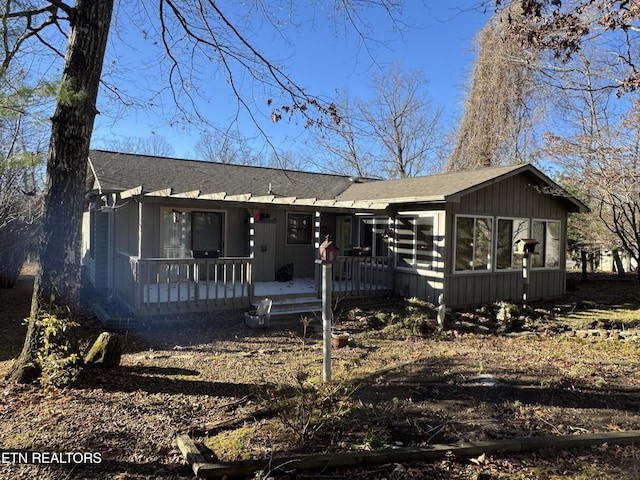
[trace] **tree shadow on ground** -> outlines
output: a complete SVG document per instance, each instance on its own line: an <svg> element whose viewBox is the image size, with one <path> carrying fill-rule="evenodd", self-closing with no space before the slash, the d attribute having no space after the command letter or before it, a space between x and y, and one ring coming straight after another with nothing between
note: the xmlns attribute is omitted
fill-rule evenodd
<svg viewBox="0 0 640 480"><path fill-rule="evenodd" d="M134 392L141 391L151 394L163 393L168 394L204 395L230 397L243 397L249 395L254 387L250 384L220 382L180 378L175 377L197 377L201 372L189 369L171 367L167 368L148 366L121 366L119 367L107 368L93 367L85 370L73 385L74 388L81 389L99 388L111 392Z"/></svg>
<svg viewBox="0 0 640 480"><path fill-rule="evenodd" d="M640 422L640 388L622 388L614 385L598 388L576 380L568 382L550 368L543 376L550 382L532 381L532 377L520 378L517 371L503 366L493 375L466 368L462 360L448 359L428 364L420 362L387 372L376 380L374 384L361 384L352 397L361 407L346 421L361 425L372 425L379 412L385 412L386 434L404 443L454 443L464 440L482 440L533 435L566 434L602 431L608 428L635 429Z"/></svg>
<svg viewBox="0 0 640 480"><path fill-rule="evenodd" d="M480 373L476 370L466 369L464 364L453 359L446 359L433 363L418 362L386 373L373 390L376 399L410 398L414 401L442 401L472 399L477 402L490 402L495 403L509 401L527 405L539 405L569 408L623 408L640 414L640 388L621 388L611 385L598 388L586 384L578 379L568 380L556 369L548 367L543 377L533 378L529 376L525 377L519 372L502 366L495 374Z"/></svg>

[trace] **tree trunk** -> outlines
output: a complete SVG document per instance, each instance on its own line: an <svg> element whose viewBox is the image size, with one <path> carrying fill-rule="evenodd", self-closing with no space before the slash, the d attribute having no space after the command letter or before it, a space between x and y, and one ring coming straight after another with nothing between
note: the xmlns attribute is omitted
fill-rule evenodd
<svg viewBox="0 0 640 480"><path fill-rule="evenodd" d="M84 357L85 364L90 365L98 364L107 367L115 367L119 365L124 347L124 336L115 333L103 332L97 339Z"/></svg>
<svg viewBox="0 0 640 480"><path fill-rule="evenodd" d="M24 382L33 380L39 374L34 357L38 333L33 321L39 313L45 311L60 315L61 308L73 315L77 309L80 284L81 220L83 208L87 162L94 121L97 113L96 102L113 8L113 0L77 0L70 16L70 29L60 91L52 121L52 127L47 162L47 171L42 229L37 242L40 268L35 280L31 311L31 318L22 352L13 365L10 377L13 381Z"/></svg>
<svg viewBox="0 0 640 480"><path fill-rule="evenodd" d="M587 268L587 264L588 260L587 253L584 249L580 251L581 257L581 261L582 281L584 282L588 282Z"/></svg>
<svg viewBox="0 0 640 480"><path fill-rule="evenodd" d="M619 252L617 248L613 248L612 251L615 269L617 272L619 276L624 276L625 272L624 268Z"/></svg>

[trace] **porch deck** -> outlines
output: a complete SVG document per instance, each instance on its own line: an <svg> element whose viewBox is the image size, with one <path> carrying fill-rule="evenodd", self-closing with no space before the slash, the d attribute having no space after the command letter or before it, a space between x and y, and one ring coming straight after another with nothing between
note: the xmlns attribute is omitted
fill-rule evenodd
<svg viewBox="0 0 640 480"><path fill-rule="evenodd" d="M284 282L251 282L251 258L187 259L140 259L124 255L120 258L116 288L117 297L136 315L151 315L218 310L239 310L247 308L262 298L269 297L274 301L273 311L277 313L279 305L304 299L308 305L301 303L295 311L317 311L319 295L315 278L299 278ZM362 297L390 291L388 257L341 257L334 266L333 295L348 297Z"/></svg>

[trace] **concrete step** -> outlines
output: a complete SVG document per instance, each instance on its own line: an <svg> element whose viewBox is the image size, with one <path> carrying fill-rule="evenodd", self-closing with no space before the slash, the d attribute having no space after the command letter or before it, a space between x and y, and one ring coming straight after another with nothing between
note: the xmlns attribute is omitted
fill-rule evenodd
<svg viewBox="0 0 640 480"><path fill-rule="evenodd" d="M118 315L113 315L108 312L99 304L93 304L94 311L99 320L104 328L109 331L124 331L135 330L138 325L137 317L125 317Z"/></svg>
<svg viewBox="0 0 640 480"><path fill-rule="evenodd" d="M283 299L274 298L273 301L270 314L272 316L296 314L297 313L320 313L322 308L321 299L315 297L303 297Z"/></svg>

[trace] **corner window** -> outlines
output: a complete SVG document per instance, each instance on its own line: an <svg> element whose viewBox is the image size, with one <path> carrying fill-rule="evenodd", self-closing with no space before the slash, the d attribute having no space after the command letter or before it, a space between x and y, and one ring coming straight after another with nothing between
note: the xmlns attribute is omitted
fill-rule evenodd
<svg viewBox="0 0 640 480"><path fill-rule="evenodd" d="M286 243L292 245L309 245L312 243L313 233L313 223L311 214L289 213L287 216L287 234Z"/></svg>
<svg viewBox="0 0 640 480"><path fill-rule="evenodd" d="M532 268L558 268L560 256L560 221L533 220L532 225L532 237L540 243L536 247L536 254L532 255Z"/></svg>
<svg viewBox="0 0 640 480"><path fill-rule="evenodd" d="M410 216L399 216L396 220L396 243L397 265L400 267L419 267L431 269L433 264L434 236L434 228L435 222L434 217Z"/></svg>
<svg viewBox="0 0 640 480"><path fill-rule="evenodd" d="M357 249L362 255L383 256L388 256L390 224L388 218L376 217L362 218L360 228L360 244Z"/></svg>
<svg viewBox="0 0 640 480"><path fill-rule="evenodd" d="M455 271L486 271L491 270L491 250L493 230L493 219L490 217L474 217L456 216L455 249Z"/></svg>
<svg viewBox="0 0 640 480"><path fill-rule="evenodd" d="M496 269L518 269L522 268L522 255L516 255L518 242L522 239L528 238L529 232L529 221L525 219L507 219L501 218L497 220Z"/></svg>

